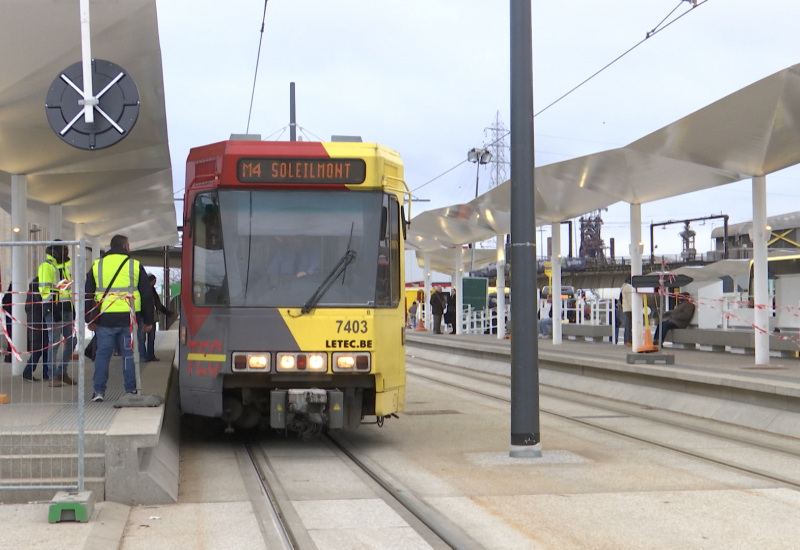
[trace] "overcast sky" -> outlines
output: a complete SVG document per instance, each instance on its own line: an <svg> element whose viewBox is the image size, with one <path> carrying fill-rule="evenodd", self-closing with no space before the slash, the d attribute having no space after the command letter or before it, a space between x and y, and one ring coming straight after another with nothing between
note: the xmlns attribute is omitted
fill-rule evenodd
<svg viewBox="0 0 800 550"><path fill-rule="evenodd" d="M412 214L474 199L476 166L465 161L468 149L492 142L491 126L498 120L510 128L509 87L509 1L494 0L269 0L249 130L265 139L289 140L289 82L296 82L297 118L305 140L329 140L333 134L358 135L397 150L403 156L406 180L415 196L430 202L414 202ZM686 15L648 40L577 90L535 118L535 164L539 166L626 145L768 75L800 62L797 34L800 6L796 0L699 0L697 9L687 0L533 0L534 112L541 110L642 40L651 31L689 11ZM264 9L264 0L198 1L159 0L158 7L169 133L176 196L182 196L185 159L191 147L226 139L232 133L246 133ZM733 223L751 220L750 180L642 206L644 249L649 250L649 224L728 213ZM768 216L800 210L800 170L792 168L767 177ZM603 213L603 239L615 238L617 255L629 253L629 205L620 203ZM655 230L658 253L680 253L679 225ZM710 229L722 223L695 224L697 252L710 250ZM490 171L480 170L481 193L487 190L492 178Z"/></svg>

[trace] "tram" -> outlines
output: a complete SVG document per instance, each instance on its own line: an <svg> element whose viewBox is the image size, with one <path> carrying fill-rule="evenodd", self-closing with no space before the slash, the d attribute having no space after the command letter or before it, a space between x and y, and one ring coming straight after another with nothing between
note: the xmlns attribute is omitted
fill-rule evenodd
<svg viewBox="0 0 800 550"><path fill-rule="evenodd" d="M399 154L376 143L346 142L281 142L230 140L191 149L187 159L182 257L181 316L179 334L179 388L183 413L221 419L231 428L267 427L312 435L326 429L354 429L368 416L382 426L385 419L403 410L405 389L404 241L406 228L405 199L410 196L403 178L403 166Z"/></svg>

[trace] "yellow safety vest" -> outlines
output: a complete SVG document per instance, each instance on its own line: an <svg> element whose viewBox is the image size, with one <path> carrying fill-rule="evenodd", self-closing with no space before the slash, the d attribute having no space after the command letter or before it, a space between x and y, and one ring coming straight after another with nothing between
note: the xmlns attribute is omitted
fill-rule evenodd
<svg viewBox="0 0 800 550"><path fill-rule="evenodd" d="M45 261L40 264L38 269L39 287L40 294L43 300L47 300L51 298L51 293L53 301L62 301L67 302L71 301L72 295L68 283L71 283L71 275L69 269L72 261L68 261L63 264L57 263L54 257L48 254Z"/></svg>
<svg viewBox="0 0 800 550"><path fill-rule="evenodd" d="M140 265L138 261L121 254L109 254L102 258L94 261L92 268L94 278L97 284L95 295L95 299L99 304L102 300L100 313L129 312L132 304L135 312L141 312L141 297L138 289ZM112 279L118 271L111 287ZM133 295L133 305L129 297ZM120 267L123 262L127 262L125 266Z"/></svg>

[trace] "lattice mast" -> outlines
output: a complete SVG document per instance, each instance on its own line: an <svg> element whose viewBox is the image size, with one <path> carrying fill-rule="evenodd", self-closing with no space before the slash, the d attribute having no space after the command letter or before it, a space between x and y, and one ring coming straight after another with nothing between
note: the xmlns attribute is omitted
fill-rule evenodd
<svg viewBox="0 0 800 550"><path fill-rule="evenodd" d="M491 164L493 164L491 172L491 189L507 180L506 166L508 166L508 147L506 140L510 133L508 129L504 124L500 117L499 110L496 114L496 119L492 126L485 128L485 132L489 132L490 144L487 148L491 151L492 157Z"/></svg>

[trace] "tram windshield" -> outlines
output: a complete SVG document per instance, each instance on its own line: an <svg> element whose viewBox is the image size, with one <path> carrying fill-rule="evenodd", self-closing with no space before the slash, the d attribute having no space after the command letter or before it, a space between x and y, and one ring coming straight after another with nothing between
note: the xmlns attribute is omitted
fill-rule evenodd
<svg viewBox="0 0 800 550"><path fill-rule="evenodd" d="M387 230L388 206L397 200L378 191L368 192L269 190L221 190L197 195L193 207L194 228L193 297L195 305L222 305L238 307L303 307L314 297L314 307L372 306L389 304L394 301L391 277L386 267L395 255L389 252L400 247L396 232ZM315 294L341 261L343 255L355 253L320 297Z"/></svg>

